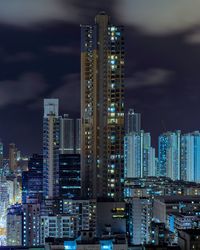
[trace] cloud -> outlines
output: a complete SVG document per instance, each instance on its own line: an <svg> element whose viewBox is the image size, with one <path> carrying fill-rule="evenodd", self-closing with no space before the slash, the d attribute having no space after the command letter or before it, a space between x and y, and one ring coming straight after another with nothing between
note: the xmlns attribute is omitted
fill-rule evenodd
<svg viewBox="0 0 200 250"><path fill-rule="evenodd" d="M76 8L74 8L70 1L66 2L61 0L19 0L15 1L11 0L0 0L0 22L8 24L21 26L25 27L39 23L44 22L55 20L64 21L77 21L77 15Z"/></svg>
<svg viewBox="0 0 200 250"><path fill-rule="evenodd" d="M55 46L49 46L45 49L49 52L53 54L62 54L60 55L64 54L62 55L67 54L80 54L79 48L77 48L69 46L60 46L62 45L58 46L54 45Z"/></svg>
<svg viewBox="0 0 200 250"><path fill-rule="evenodd" d="M47 87L45 82L41 75L37 73L32 72L30 73L26 73L19 77L19 79L15 80L6 80L0 81L0 107L6 106L10 104L16 104L23 103L23 102L31 100L37 97L44 92L44 91Z"/></svg>
<svg viewBox="0 0 200 250"><path fill-rule="evenodd" d="M149 69L145 71L140 72L136 72L133 76L126 79L126 87L127 89L138 88L154 86L160 85L164 85L168 83L173 74L173 72L165 69L153 68L154 69Z"/></svg>
<svg viewBox="0 0 200 250"><path fill-rule="evenodd" d="M58 98L60 99L60 103L61 109L62 109L67 112L79 112L80 110L80 75L78 74L69 74L63 77L63 84L57 89L52 92L49 97L52 98Z"/></svg>
<svg viewBox="0 0 200 250"><path fill-rule="evenodd" d="M4 62L9 63L25 62L31 61L35 59L36 57L33 53L29 52L25 52L21 51L23 52L17 52L19 53L12 54L5 56L4 61Z"/></svg>
<svg viewBox="0 0 200 250"><path fill-rule="evenodd" d="M200 5L200 0L138 0L118 0L116 5L116 15L120 18L122 23L129 24L138 27L144 31L149 33L160 34L171 33L188 29L200 24L200 17L199 13Z"/></svg>
<svg viewBox="0 0 200 250"><path fill-rule="evenodd" d="M193 32L186 36L185 41L186 43L191 44L200 44L200 30L197 30Z"/></svg>

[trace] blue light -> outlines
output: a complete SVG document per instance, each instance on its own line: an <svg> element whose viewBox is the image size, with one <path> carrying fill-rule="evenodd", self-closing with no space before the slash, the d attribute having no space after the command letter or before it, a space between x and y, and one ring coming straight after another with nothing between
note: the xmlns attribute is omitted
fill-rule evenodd
<svg viewBox="0 0 200 250"><path fill-rule="evenodd" d="M115 107L111 107L110 110L111 112L115 112Z"/></svg>
<svg viewBox="0 0 200 250"><path fill-rule="evenodd" d="M64 244L64 250L76 250L77 248L76 241L65 241Z"/></svg>
<svg viewBox="0 0 200 250"><path fill-rule="evenodd" d="M99 249L104 250L112 250L113 248L113 244L112 240L101 240L100 242L101 248Z"/></svg>

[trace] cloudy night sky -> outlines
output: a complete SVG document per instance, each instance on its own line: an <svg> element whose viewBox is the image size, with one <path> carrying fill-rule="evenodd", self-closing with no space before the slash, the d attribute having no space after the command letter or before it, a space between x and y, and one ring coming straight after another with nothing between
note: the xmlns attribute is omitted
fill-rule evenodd
<svg viewBox="0 0 200 250"><path fill-rule="evenodd" d="M138 112L142 112L142 119L143 129L152 133L154 146L156 143L159 133L169 130L181 129L184 133L200 129L200 13L200 0L87 0L0 0L0 132L0 136L5 145L11 142L15 142L18 148L24 153L28 154L41 152L42 144L42 132L43 98L60 98L60 113L67 113L74 117L80 117L80 81L79 77L80 67L80 24L93 23L95 15L100 11L105 10L111 17L111 23L125 25L126 69L126 109L133 108Z"/></svg>

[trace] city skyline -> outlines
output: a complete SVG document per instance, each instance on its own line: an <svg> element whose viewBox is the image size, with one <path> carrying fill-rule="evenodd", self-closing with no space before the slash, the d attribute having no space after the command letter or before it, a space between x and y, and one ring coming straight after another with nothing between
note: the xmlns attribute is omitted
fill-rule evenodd
<svg viewBox="0 0 200 250"><path fill-rule="evenodd" d="M193 78L187 78L183 67L196 66L190 59L182 61L177 54L173 54L173 47L169 38L193 28L199 21L196 8L200 6L194 0L192 9L184 0L181 4L174 2L175 13L168 2L162 4L157 0L123 0L112 0L108 3L95 1L92 5L89 0L81 4L80 0L43 0L37 1L18 0L24 15L19 15L19 5L12 4L12 16L9 12L9 0L1 0L0 5L0 38L3 30L1 23L21 37L21 32L29 35L28 40L17 38L6 43L9 49L18 49L14 57L3 58L9 69L16 74L23 70L18 80L5 80L0 87L0 111L7 108L7 114L12 117L13 130L6 127L12 140L8 142L0 141L0 249L60 249L76 250L86 249L131 250L165 249L184 250L199 249L200 242L200 129L189 127L188 117L192 114L184 109L192 104L187 99L191 94L186 84ZM198 32L183 42L195 45L199 42ZM149 37L164 39L165 47L160 39L157 48L154 40L150 41ZM197 72L191 71L190 75L198 80ZM75 39L77 23L79 23L79 35ZM8 72L2 68L2 74L5 78ZM186 9L189 16L181 17ZM169 57L172 64L164 65ZM183 80L181 86L177 85L179 79ZM137 39L141 36L145 38L143 42ZM1 38L9 37L9 31ZM16 116L21 121L19 128ZM1 6L5 9L5 13L1 13ZM28 71L32 66L36 71ZM79 50L76 43L79 39ZM173 60L179 58L179 63Z"/></svg>
<svg viewBox="0 0 200 250"><path fill-rule="evenodd" d="M126 26L125 35L128 39L126 43L126 68L125 81L126 109L131 108L142 114L143 122L143 129L151 132L153 139L153 144L157 145L157 137L164 131L180 129L184 132L199 130L200 122L196 117L197 109L199 105L198 87L199 75L198 68L199 62L198 17L195 11L199 5L195 0L188 11L188 17L181 23L172 10L176 7L180 17L188 6L188 2L176 3L167 3L163 5L154 0L149 1L145 4L139 1L126 1L122 7L120 1L100 2L94 1L90 7L90 1L64 1L66 2L49 0L49 5L44 16L40 15L37 10L44 10L44 3L31 3L29 7L24 1L20 0L17 6L11 6L11 1L4 1L0 2L0 8L5 14L0 17L1 34L0 51L1 56L0 61L1 70L0 79L0 114L4 118L0 125L0 136L5 145L14 141L24 153L41 153L42 145L39 141L43 134L39 124L42 119L42 103L44 98L60 98L61 112L66 113L73 117L80 117L79 99L80 95L80 79L79 75L80 65L80 23L90 23L99 11L104 10L111 15L114 23ZM31 16L25 15L19 19L20 14L31 9ZM156 8L156 13L152 10L146 11L150 5ZM133 20L131 18L128 7L133 10ZM165 19L161 21L161 14L166 15ZM25 136L21 138L22 133L30 136ZM168 19L168 12L172 14ZM139 16L143 16L143 21ZM70 10L73 15L69 14Z"/></svg>

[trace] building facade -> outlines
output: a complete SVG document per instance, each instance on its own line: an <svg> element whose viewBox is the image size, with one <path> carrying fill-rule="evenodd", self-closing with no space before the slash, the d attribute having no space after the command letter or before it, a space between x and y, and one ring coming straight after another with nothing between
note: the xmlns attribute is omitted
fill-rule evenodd
<svg viewBox="0 0 200 250"><path fill-rule="evenodd" d="M34 154L29 160L28 165L28 171L24 171L22 174L22 202L25 203L36 203L41 202L43 195L43 155Z"/></svg>
<svg viewBox="0 0 200 250"><path fill-rule="evenodd" d="M112 198L118 200L122 198L123 190L123 148L124 126L124 43L123 26L111 25L109 16L102 12L96 16L94 25L81 25L81 132L82 136L81 141L81 161L82 195L91 198L101 197Z"/></svg>
<svg viewBox="0 0 200 250"><path fill-rule="evenodd" d="M159 136L158 155L159 164L158 165L159 168L157 172L158 176L166 176L172 179L173 180L180 180L181 176L181 153L180 155L181 147L181 133L179 130L175 132L167 132Z"/></svg>
<svg viewBox="0 0 200 250"><path fill-rule="evenodd" d="M21 246L22 244L22 232L23 228L22 221L22 206L18 204L19 205L15 204L17 205L12 205L7 211L7 245L10 246Z"/></svg>
<svg viewBox="0 0 200 250"><path fill-rule="evenodd" d="M133 109L129 109L127 116L127 120L126 133L136 132L140 132L141 128L141 114L139 113L134 112L134 110Z"/></svg>
<svg viewBox="0 0 200 250"><path fill-rule="evenodd" d="M76 198L76 199L80 198L81 190L80 170L80 154L60 154L59 157L59 196L63 198L68 199Z"/></svg>
<svg viewBox="0 0 200 250"><path fill-rule="evenodd" d="M74 119L69 117L69 115L65 114L63 115L65 116L60 117L60 154L80 154L80 119Z"/></svg>
<svg viewBox="0 0 200 250"><path fill-rule="evenodd" d="M59 196L59 158L60 136L60 119L58 115L58 99L44 99L44 107L43 130L43 184L43 193L45 198L51 198Z"/></svg>
<svg viewBox="0 0 200 250"><path fill-rule="evenodd" d="M130 178L141 177L141 178L149 176L155 176L155 150L151 145L151 138L150 133L145 133L145 132L141 130L141 131L137 133L133 132L129 134L127 134L124 138L124 162L125 178Z"/></svg>
<svg viewBox="0 0 200 250"><path fill-rule="evenodd" d="M196 182L200 183L200 171L199 167L200 163L200 135L199 131L195 131L195 132L187 134L182 135L181 142L181 178L186 181Z"/></svg>

